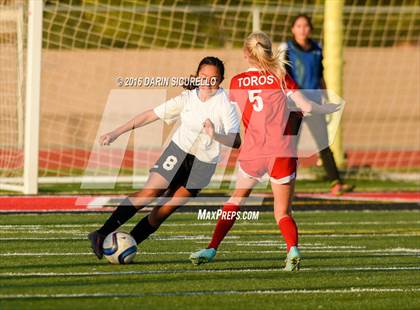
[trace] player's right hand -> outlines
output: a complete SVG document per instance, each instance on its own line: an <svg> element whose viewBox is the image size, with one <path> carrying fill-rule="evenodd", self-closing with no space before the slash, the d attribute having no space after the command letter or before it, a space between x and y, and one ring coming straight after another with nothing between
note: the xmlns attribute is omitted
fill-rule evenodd
<svg viewBox="0 0 420 310"><path fill-rule="evenodd" d="M110 145L112 142L116 140L117 136L112 132L105 134L101 136L100 136L99 140L99 144L102 146L106 145Z"/></svg>
<svg viewBox="0 0 420 310"><path fill-rule="evenodd" d="M204 122L203 125L204 130L211 139L215 138L214 137L215 129L213 122L211 120L207 118Z"/></svg>

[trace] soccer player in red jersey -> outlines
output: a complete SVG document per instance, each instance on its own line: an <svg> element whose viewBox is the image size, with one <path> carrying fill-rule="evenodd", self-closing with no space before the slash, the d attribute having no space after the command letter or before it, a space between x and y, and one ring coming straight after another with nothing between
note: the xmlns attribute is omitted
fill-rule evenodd
<svg viewBox="0 0 420 310"><path fill-rule="evenodd" d="M326 114L338 111L341 106L333 104L319 105L305 98L299 90L295 82L286 74L285 63L278 54L274 53L270 39L264 32L254 32L245 40L244 49L244 56L250 67L247 71L239 74L232 78L230 85L230 100L237 103L242 113L242 119L245 129L243 141L238 159L239 163L239 171L234 192L231 198L224 204L221 215L217 223L212 239L207 248L191 254L190 259L194 264L207 263L213 259L221 242L233 225L241 205L250 194L253 188L265 174L269 175L274 198L274 213L275 219L287 245L287 254L285 270L294 271L299 269L300 255L298 248L298 229L291 212L291 205L295 183L297 163L296 137L287 126L290 112L286 102L288 97L293 101L301 112ZM207 133L212 134L209 128Z"/></svg>

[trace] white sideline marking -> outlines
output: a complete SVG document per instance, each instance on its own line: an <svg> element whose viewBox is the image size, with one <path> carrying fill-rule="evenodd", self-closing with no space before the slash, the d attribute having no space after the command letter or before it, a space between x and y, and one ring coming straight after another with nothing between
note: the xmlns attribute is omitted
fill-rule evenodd
<svg viewBox="0 0 420 310"><path fill-rule="evenodd" d="M25 238L19 237L0 237L0 241L26 241L30 240L37 241L59 241L68 240L68 241L72 240L81 241L79 240L87 241L86 234L84 234L80 236L82 237L23 237ZM202 236L204 237L184 236L175 236L174 238L168 237L161 237L154 236L154 238L150 237L151 240L170 241L185 240L210 240L211 238L212 237L208 237ZM230 236L230 239L238 239L240 238L234 236ZM229 239L229 236L225 237Z"/></svg>
<svg viewBox="0 0 420 310"><path fill-rule="evenodd" d="M406 233L387 233L345 234L315 234L302 232L300 235L303 237L314 237L321 238L325 237L330 238L343 238L378 237L409 237L420 236L420 232ZM88 233L88 231L60 230L29 230L21 229L20 231L0 230L0 234L14 234L19 233L24 230L25 234L70 234L84 236ZM161 236L151 236L151 239L162 240L170 240L161 238L179 238L175 234L180 232L166 232ZM194 238L198 240L206 240L211 239L210 235L206 236L182 235L187 239L194 240ZM228 236L225 238L239 239L241 236ZM234 232L241 234L241 231ZM247 236L251 234L245 234Z"/></svg>
<svg viewBox="0 0 420 310"><path fill-rule="evenodd" d="M311 222L299 221L298 224L303 225L313 226L314 225L319 226L328 225L343 225L347 226L364 225L384 225L388 224L392 225L397 224L420 224L420 221L394 221L396 222L388 221L370 221L360 222L352 221L344 222L340 221L328 222ZM21 224L6 224L0 225L0 229L26 229L30 228L35 229L39 229L43 227L50 228L54 227L61 228L75 228L96 227L100 226L104 223L92 223L90 224ZM216 224L216 220L212 222L194 223L188 223L184 224L178 223L165 223L161 226L175 227L196 226L213 226ZM246 221L242 222L235 223L235 226L262 226L275 225L272 221L266 222L251 222ZM135 225L135 224L128 223L123 226L127 227L131 227Z"/></svg>
<svg viewBox="0 0 420 310"><path fill-rule="evenodd" d="M106 205L110 200L114 198L115 197L102 196L100 197L96 197L89 202L87 206L87 209L102 209L104 205Z"/></svg>
<svg viewBox="0 0 420 310"><path fill-rule="evenodd" d="M297 225L309 225L307 226L316 225L329 225L327 226L334 225L338 225L336 226L342 225L346 226L363 225L385 225L390 224L388 225L401 224L420 224L420 221L367 221L361 222L353 221L341 222L343 221L321 222L317 222L297 221ZM259 222L245 221L235 223L235 226L256 226L265 225L263 226L271 225L275 225L274 220L272 221ZM216 224L216 220L212 222L198 223L182 224L174 223L162 224L165 226L213 226Z"/></svg>
<svg viewBox="0 0 420 310"><path fill-rule="evenodd" d="M143 275L167 274L186 273L238 273L261 272L283 272L282 268L248 268L246 269L184 269L162 270L145 270L141 271L137 270L131 271L114 271L105 272L107 271L89 272L31 272L27 273L11 272L0 273L0 278L9 277L63 277L78 276L82 277L87 276L104 276ZM351 271L388 271L392 270L397 271L420 270L420 266L406 267L401 267L397 266L391 267L343 267L331 268L327 267L309 268L301 268L300 271Z"/></svg>
<svg viewBox="0 0 420 310"><path fill-rule="evenodd" d="M25 241L29 240L34 241L87 241L85 234L81 237L25 237L24 239L20 237L0 237L0 241ZM224 240L223 243L229 243L240 246L279 246L279 245L284 247L285 243L279 240L267 241L252 241L244 242L229 240ZM365 249L367 246L325 246L321 243L300 243L299 247L307 249L311 248L316 249L334 249L338 248L357 249ZM167 241L187 240L191 239L190 236L185 236L185 238L180 238L183 236L175 236L175 238L167 238L163 237L151 236L150 238L154 240ZM203 236L203 238L199 238L198 240L209 240L212 238ZM240 239L235 236L228 236L224 238L231 239ZM196 240L198 238L194 238L191 240ZM195 242L200 244L203 242Z"/></svg>
<svg viewBox="0 0 420 310"><path fill-rule="evenodd" d="M357 225L381 225L388 224L392 225L397 224L420 224L420 221L369 221L360 222L354 221L349 221L345 222L339 221L335 221L333 222L297 222L298 224L309 225L348 225L352 226Z"/></svg>
<svg viewBox="0 0 420 310"><path fill-rule="evenodd" d="M8 237L0 238L0 241L25 241L29 240L40 241L51 241L76 240L76 241L81 240L86 240L88 239L84 236L85 237L27 237L23 238L15 237Z"/></svg>
<svg viewBox="0 0 420 310"><path fill-rule="evenodd" d="M16 234L23 232L26 234L39 235L44 235L71 234L77 236L81 239L87 240L87 235L89 231L82 231L60 230L44 230L46 231L38 230L26 230L22 229L22 231L0 231L0 235L3 234L7 235ZM212 235L176 235L180 232L165 232L163 233L150 236L150 240L161 240L165 241L182 240L210 240ZM32 240L29 238L34 238L33 236L28 238L24 237L13 237L18 241ZM242 237L234 235L224 237L227 239L239 239ZM9 240L6 238L14 238L12 237L0 237L0 240ZM46 238L51 238L50 236ZM72 238L69 237L65 239ZM53 240L52 238L48 240ZM39 238L41 237L34 237Z"/></svg>
<svg viewBox="0 0 420 310"><path fill-rule="evenodd" d="M261 242L262 243L263 244L259 244L260 242L256 241L245 242L237 241L225 241L222 243L228 243L239 246L256 247L277 247L280 245L284 245L284 242L279 241ZM332 246L317 244L313 244L306 243L302 244L299 244L299 248L302 249L327 249L325 250L332 249L366 249L366 246Z"/></svg>
<svg viewBox="0 0 420 310"><path fill-rule="evenodd" d="M307 237L315 237L320 238L324 237L333 238L343 238L347 237L351 238L370 237L415 237L420 236L420 233L403 233L399 234L393 233L385 233L365 234L307 234L303 233L299 235L301 235L306 238Z"/></svg>
<svg viewBox="0 0 420 310"><path fill-rule="evenodd" d="M194 296L223 295L269 295L320 294L344 294L367 293L391 293L395 292L400 293L419 292L420 288L379 288L359 288L342 289L316 289L312 290L308 289L282 290L229 290L207 291L196 291L174 292L162 292L140 293L93 293L71 294L6 294L0 295L0 299L30 299L34 298L39 299L48 299L77 298L126 298L157 297Z"/></svg>
<svg viewBox="0 0 420 310"><path fill-rule="evenodd" d="M6 230L8 231L3 230L0 230L0 234L14 234L23 232L26 234L70 234L77 235L86 234L88 233L83 231L77 230L31 230L21 229L19 230L12 231Z"/></svg>
<svg viewBox="0 0 420 310"><path fill-rule="evenodd" d="M366 249L366 246L324 246L316 244L306 243L304 244L300 244L299 247L300 249L311 250L319 250L340 249ZM237 246L258 247L276 247L280 246L283 248L285 247L285 243L280 241L261 244L256 243L259 241L253 242L246 242L228 241L224 241L224 243L229 243ZM82 240L86 240L86 238L44 238L30 237L23 240L20 238L0 238L0 241L25 241L29 240L38 241L61 241L66 240L70 241L74 240L77 241ZM202 238L205 240L209 240L211 238ZM177 239L168 239L171 240L179 240ZM182 240L189 240L186 238ZM0 256L2 255L0 252Z"/></svg>
<svg viewBox="0 0 420 310"><path fill-rule="evenodd" d="M43 241L50 240L48 241L55 240L83 240L87 241L87 233L82 233L80 234L75 234L80 237L23 237L0 237L0 241L19 241L36 240ZM150 238L152 240L167 241L190 240L210 240L211 236L198 235L194 236L183 235L165 236L152 235ZM240 239L240 236L226 236L225 239ZM224 241L228 242L229 240ZM230 241L233 242L235 241Z"/></svg>
<svg viewBox="0 0 420 310"><path fill-rule="evenodd" d="M391 248L387 249L382 249L360 250L357 249L353 250L334 250L330 249L325 250L321 249L311 249L303 250L303 253L376 253L380 254L384 256L390 255L390 253L420 253L420 249L404 248ZM0 253L0 257L27 256L77 256L94 255L90 252L65 252L61 253L55 252L11 252L7 253ZM221 251L221 254L263 254L280 253L282 249L275 250L251 251L234 250L232 251L227 250L225 251ZM188 255L192 252L184 251L178 251L156 252L138 251L139 255Z"/></svg>

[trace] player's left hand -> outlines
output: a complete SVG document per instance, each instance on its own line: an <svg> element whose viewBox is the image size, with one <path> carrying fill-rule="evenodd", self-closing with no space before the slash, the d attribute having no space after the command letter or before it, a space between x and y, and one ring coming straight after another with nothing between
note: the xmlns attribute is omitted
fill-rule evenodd
<svg viewBox="0 0 420 310"><path fill-rule="evenodd" d="M203 124L204 131L209 135L212 140L214 137L214 131L215 133L214 125L211 121L210 119L206 119Z"/></svg>

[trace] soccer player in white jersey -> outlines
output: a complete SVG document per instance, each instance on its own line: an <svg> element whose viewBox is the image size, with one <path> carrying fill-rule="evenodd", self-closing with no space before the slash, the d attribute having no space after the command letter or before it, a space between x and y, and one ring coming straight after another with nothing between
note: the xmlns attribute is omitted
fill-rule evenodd
<svg viewBox="0 0 420 310"><path fill-rule="evenodd" d="M100 144L109 145L122 134L160 119L170 124L180 119L180 125L173 135L170 143L150 171L149 177L143 189L126 197L100 229L91 232L88 236L94 253L100 260L103 255L102 241L110 233L114 231L136 214L138 210L147 205L159 197L165 197L165 202L157 206L134 227L130 233L138 244L158 229L161 223L178 207L186 203L190 197L194 197L209 183L214 172L220 155L220 143L237 149L240 145L240 125L235 106L231 104L225 91L220 85L224 78L224 63L216 57L205 57L199 64L196 75L202 83L197 87L191 87L178 96L152 109L139 114L125 124L100 137Z"/></svg>

